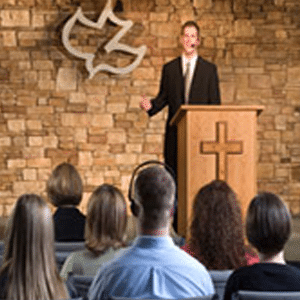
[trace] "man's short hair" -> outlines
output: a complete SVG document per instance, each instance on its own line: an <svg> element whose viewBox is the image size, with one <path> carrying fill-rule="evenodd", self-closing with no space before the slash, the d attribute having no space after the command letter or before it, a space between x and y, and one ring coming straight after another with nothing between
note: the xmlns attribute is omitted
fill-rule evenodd
<svg viewBox="0 0 300 300"><path fill-rule="evenodd" d="M282 251L286 242L289 239L291 231L291 219L289 211L283 201L275 194L268 192L263 192L254 197L249 206L246 219L246 231L248 240L260 253L268 255L273 255Z"/></svg>
<svg viewBox="0 0 300 300"><path fill-rule="evenodd" d="M185 28L190 27L195 27L197 31L198 35L199 38L200 34L200 29L197 23L194 21L188 20L190 21L187 21L182 25L181 30L181 35L185 34L184 33Z"/></svg>
<svg viewBox="0 0 300 300"><path fill-rule="evenodd" d="M135 185L134 187L136 200L138 200L139 205L143 207L143 212L145 219L145 226L149 229L154 229L158 227L166 225L165 222L167 222L166 217L166 213L168 214L173 208L175 197L175 182L172 176L165 168L158 166L151 166L139 172L135 181Z"/></svg>

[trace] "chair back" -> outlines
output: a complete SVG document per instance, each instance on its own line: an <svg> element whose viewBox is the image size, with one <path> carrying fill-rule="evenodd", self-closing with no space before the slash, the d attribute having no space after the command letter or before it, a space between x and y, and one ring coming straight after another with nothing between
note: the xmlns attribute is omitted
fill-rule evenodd
<svg viewBox="0 0 300 300"><path fill-rule="evenodd" d="M232 296L232 300L299 300L300 298L300 292L286 291L288 292L276 291L271 291L273 292L267 291L243 291L241 290L236 293Z"/></svg>
<svg viewBox="0 0 300 300"><path fill-rule="evenodd" d="M68 274L70 274L68 278L66 283L70 294L73 297L82 297L83 300L88 298L87 297L88 291L94 279L94 276L84 275L77 275L70 273Z"/></svg>
<svg viewBox="0 0 300 300"><path fill-rule="evenodd" d="M56 260L58 267L59 271L60 271L65 261L69 255L70 253L81 250L85 249L85 243L83 242L55 242L55 246L54 244L55 250L55 254Z"/></svg>
<svg viewBox="0 0 300 300"><path fill-rule="evenodd" d="M233 270L209 270L209 273L212 279L216 293L219 297L220 300L222 300L224 296L225 289L226 283L230 275L232 274Z"/></svg>
<svg viewBox="0 0 300 300"><path fill-rule="evenodd" d="M4 254L5 243L4 240L0 240L0 255L3 256Z"/></svg>
<svg viewBox="0 0 300 300"><path fill-rule="evenodd" d="M212 295L202 296L193 297L178 299L179 300L219 300L217 299L222 300L220 299L219 299L217 294L210 294ZM119 296L110 296L110 300L135 300L138 298L117 297ZM160 300L168 300L170 299L166 299L160 298ZM151 299L142 299L145 300L153 300ZM140 297L139 299L141 299Z"/></svg>

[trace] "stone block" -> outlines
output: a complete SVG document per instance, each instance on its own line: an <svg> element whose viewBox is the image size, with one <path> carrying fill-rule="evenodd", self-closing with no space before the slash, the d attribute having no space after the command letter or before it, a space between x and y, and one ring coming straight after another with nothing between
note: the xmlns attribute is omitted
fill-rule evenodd
<svg viewBox="0 0 300 300"><path fill-rule="evenodd" d="M251 58L255 57L256 45L241 44L237 44L233 46L233 53L234 57L239 58Z"/></svg>
<svg viewBox="0 0 300 300"><path fill-rule="evenodd" d="M10 169L25 168L26 166L26 160L24 159L8 159L7 161L7 165L8 169Z"/></svg>
<svg viewBox="0 0 300 300"><path fill-rule="evenodd" d="M210 36L204 38L202 38L203 46L205 48L207 48L212 49L216 47L216 45L215 38L214 38Z"/></svg>
<svg viewBox="0 0 300 300"><path fill-rule="evenodd" d="M291 67L287 69L287 84L290 86L295 86L299 87L300 85L300 67Z"/></svg>
<svg viewBox="0 0 300 300"><path fill-rule="evenodd" d="M87 177L86 181L87 185L94 186L96 187L105 183L104 178L104 177L98 174L95 174L95 175Z"/></svg>
<svg viewBox="0 0 300 300"><path fill-rule="evenodd" d="M257 176L258 174L258 179L270 179L274 178L274 165L270 163L258 163L258 169Z"/></svg>
<svg viewBox="0 0 300 300"><path fill-rule="evenodd" d="M44 15L37 12L33 12L32 17L32 26L36 28L39 27L43 27L45 26Z"/></svg>
<svg viewBox="0 0 300 300"><path fill-rule="evenodd" d="M125 153L125 144L111 144L110 146L109 153L115 154L120 153Z"/></svg>
<svg viewBox="0 0 300 300"><path fill-rule="evenodd" d="M11 30L7 31L2 31L3 42L3 46L8 47L13 47L17 46L16 34L15 31Z"/></svg>
<svg viewBox="0 0 300 300"><path fill-rule="evenodd" d="M29 53L28 51L17 50L13 51L15 50L9 52L9 57L11 61L21 60L24 61L28 61L30 60Z"/></svg>
<svg viewBox="0 0 300 300"><path fill-rule="evenodd" d="M30 25L30 14L29 10L4 10L4 9L0 11L0 15L2 22L2 27L29 27Z"/></svg>
<svg viewBox="0 0 300 300"><path fill-rule="evenodd" d="M48 114L52 115L54 112L54 111L53 107L49 106L36 106L34 107L28 107L27 110L28 115L39 115Z"/></svg>
<svg viewBox="0 0 300 300"><path fill-rule="evenodd" d="M72 68L60 68L58 71L58 73L56 81L56 90L59 91L69 91L76 90L77 88L77 74L76 69Z"/></svg>
<svg viewBox="0 0 300 300"><path fill-rule="evenodd" d="M37 181L37 170L35 169L24 169L22 173L23 173L23 179L26 181Z"/></svg>
<svg viewBox="0 0 300 300"><path fill-rule="evenodd" d="M142 152L142 146L141 144L129 143L131 144L126 144L126 145L125 149L126 153L138 153L138 154Z"/></svg>
<svg viewBox="0 0 300 300"><path fill-rule="evenodd" d="M243 19L239 19L234 22L235 32L236 37L253 37L255 34L255 30L251 20Z"/></svg>
<svg viewBox="0 0 300 300"><path fill-rule="evenodd" d="M39 157L41 158L31 158L27 160L27 167L34 168L50 168L51 166L51 160L49 158L45 158Z"/></svg>
<svg viewBox="0 0 300 300"><path fill-rule="evenodd" d="M47 136L43 137L43 146L46 148L57 148L58 146L58 140L57 136Z"/></svg>
<svg viewBox="0 0 300 300"><path fill-rule="evenodd" d="M114 131L110 130L107 134L107 143L110 144L117 144L126 143L126 135L125 131Z"/></svg>
<svg viewBox="0 0 300 300"><path fill-rule="evenodd" d="M265 75L253 74L248 75L250 76L250 88L257 89L270 89L271 87L271 80L270 75Z"/></svg>
<svg viewBox="0 0 300 300"><path fill-rule="evenodd" d="M106 109L107 113L115 114L116 113L125 113L127 109L127 104L125 103L109 103L108 105L107 103Z"/></svg>
<svg viewBox="0 0 300 300"><path fill-rule="evenodd" d="M275 129L278 130L286 130L287 128L287 119L286 115L276 115L275 118Z"/></svg>
<svg viewBox="0 0 300 300"><path fill-rule="evenodd" d="M49 60L37 60L33 61L33 68L37 70L53 70L54 68L53 62Z"/></svg>
<svg viewBox="0 0 300 300"><path fill-rule="evenodd" d="M152 67L148 67L150 68L139 68L135 69L132 73L132 77L133 79L146 80L154 80L155 78L155 69Z"/></svg>
<svg viewBox="0 0 300 300"><path fill-rule="evenodd" d="M158 22L167 22L168 18L169 17L167 13L163 12L152 12L151 11L150 16L149 20L151 21Z"/></svg>
<svg viewBox="0 0 300 300"><path fill-rule="evenodd" d="M174 37L164 37L162 38L158 38L158 47L161 49L170 48L174 48L178 47L178 38Z"/></svg>
<svg viewBox="0 0 300 300"><path fill-rule="evenodd" d="M25 120L8 120L7 124L8 128L9 131L18 133L26 131L25 130Z"/></svg>
<svg viewBox="0 0 300 300"><path fill-rule="evenodd" d="M180 32L180 26L178 23L172 22L167 22L163 23L157 22L152 22L150 25L150 33L155 36L160 37L164 37L179 36Z"/></svg>
<svg viewBox="0 0 300 300"><path fill-rule="evenodd" d="M119 165L136 165L137 161L137 154L117 154L116 157L116 164Z"/></svg>
<svg viewBox="0 0 300 300"><path fill-rule="evenodd" d="M43 138L40 136L32 136L28 138L28 140L29 146L34 147L38 146L42 146L43 144Z"/></svg>
<svg viewBox="0 0 300 300"><path fill-rule="evenodd" d="M13 191L14 195L19 195L27 193L31 193L40 194L44 193L46 187L46 183L45 182L37 181L15 181L17 182L13 182Z"/></svg>
<svg viewBox="0 0 300 300"><path fill-rule="evenodd" d="M194 3L194 7L198 9L205 10L203 9L208 9L212 8L213 2L212 4L212 0L195 0Z"/></svg>
<svg viewBox="0 0 300 300"><path fill-rule="evenodd" d="M90 152L86 152L88 151L84 152L82 151L78 153L78 164L81 166L92 166L93 164L93 160L92 153Z"/></svg>
<svg viewBox="0 0 300 300"><path fill-rule="evenodd" d="M276 87L281 86L282 86L286 83L287 77L287 73L284 71L273 71L275 72L270 72L272 86Z"/></svg>
<svg viewBox="0 0 300 300"><path fill-rule="evenodd" d="M11 138L9 137L0 137L0 146L11 146Z"/></svg>
<svg viewBox="0 0 300 300"><path fill-rule="evenodd" d="M95 114L92 116L92 120L91 122L92 126L103 128L112 128L113 126L113 116L110 114Z"/></svg>
<svg viewBox="0 0 300 300"><path fill-rule="evenodd" d="M235 98L236 88L236 84L232 82L222 82L220 83L220 87L222 103L233 103Z"/></svg>

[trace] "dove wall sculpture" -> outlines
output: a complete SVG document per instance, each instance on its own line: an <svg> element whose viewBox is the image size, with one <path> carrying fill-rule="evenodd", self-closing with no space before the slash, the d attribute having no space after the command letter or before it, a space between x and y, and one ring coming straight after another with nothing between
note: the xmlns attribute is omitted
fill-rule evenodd
<svg viewBox="0 0 300 300"><path fill-rule="evenodd" d="M63 29L62 36L62 41L65 48L73 55L86 60L85 64L86 68L89 73L89 79L93 78L96 73L100 71L106 71L115 74L126 74L133 71L141 62L148 48L144 45L137 48L132 47L119 42L119 41L128 31L132 27L133 23L131 20L120 20L113 12L111 0L108 0L106 5L97 22L93 22L84 16L80 7L79 7L74 15L68 20ZM77 20L85 26L101 30L108 19L112 22L122 27L122 28L104 47L105 51L109 53L114 50L117 50L137 55L136 59L129 65L125 67L119 67L121 68L114 67L105 63L102 63L94 67L93 62L96 54L80 52L70 44L70 33Z"/></svg>

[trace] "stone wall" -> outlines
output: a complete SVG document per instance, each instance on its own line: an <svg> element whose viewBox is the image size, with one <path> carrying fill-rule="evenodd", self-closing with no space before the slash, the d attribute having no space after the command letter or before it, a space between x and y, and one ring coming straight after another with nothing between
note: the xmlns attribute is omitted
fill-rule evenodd
<svg viewBox="0 0 300 300"><path fill-rule="evenodd" d="M88 79L83 60L74 57L65 50L61 41L61 32L66 20L77 10L77 4L81 5L86 16L95 21L106 1L80 0L2 0L0 6L0 97L1 101L0 132L0 215L8 215L17 197L24 192L34 192L45 196L45 185L50 172L58 163L69 161L77 167L83 179L85 187L84 200L81 207L84 211L89 194L96 186L104 182L115 184L126 193L131 172L137 164L148 159L162 159L162 148L166 111L149 119L139 107L140 95L155 96L158 91L162 65L180 53L178 37L180 25L189 19L195 19L201 27L202 44L199 52L205 58L217 64L219 72L223 104L263 104L266 108L259 118L258 177L258 187L279 193L289 204L293 214L300 214L300 7L298 0L148 0L138 7L135 1L123 1L123 12L116 13L120 18L133 20L134 25L122 42L135 46L147 44L148 51L140 66L132 73L122 76L98 72L93 79ZM104 59L116 66L124 66L132 61L132 57L122 53L104 54L102 45L120 29L111 23L98 31L77 24L72 30L71 44L81 50L94 53L98 49L96 64Z"/></svg>

